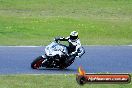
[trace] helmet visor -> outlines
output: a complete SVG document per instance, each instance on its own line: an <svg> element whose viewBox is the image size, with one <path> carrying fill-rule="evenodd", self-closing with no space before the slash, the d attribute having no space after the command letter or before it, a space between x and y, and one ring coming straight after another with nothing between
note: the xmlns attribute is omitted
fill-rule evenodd
<svg viewBox="0 0 132 88"><path fill-rule="evenodd" d="M77 36L70 36L71 41L72 40L75 40L79 37Z"/></svg>

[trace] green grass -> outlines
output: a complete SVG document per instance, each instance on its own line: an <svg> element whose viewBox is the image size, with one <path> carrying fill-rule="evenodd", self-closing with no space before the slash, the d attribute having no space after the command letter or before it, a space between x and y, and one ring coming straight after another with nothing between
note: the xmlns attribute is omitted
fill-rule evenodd
<svg viewBox="0 0 132 88"><path fill-rule="evenodd" d="M0 88L131 88L132 86L131 82L130 84L86 84L82 86L78 84L77 84L76 80L76 76L74 75L1 75L0 78Z"/></svg>
<svg viewBox="0 0 132 88"><path fill-rule="evenodd" d="M68 36L71 31L75 30L79 32L79 34L81 41L83 45L127 45L132 44L132 1L130 0L27 0L0 0L0 45L45 45L49 44L50 40L51 42L55 36L64 36L64 37Z"/></svg>

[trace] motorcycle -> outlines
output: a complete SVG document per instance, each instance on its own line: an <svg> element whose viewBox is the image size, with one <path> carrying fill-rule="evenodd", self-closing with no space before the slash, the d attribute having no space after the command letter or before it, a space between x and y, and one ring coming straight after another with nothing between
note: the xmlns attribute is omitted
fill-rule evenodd
<svg viewBox="0 0 132 88"><path fill-rule="evenodd" d="M69 54L68 51L67 46L56 42L52 42L52 43L47 46L46 46L45 50L45 54L36 58L31 64L31 68L34 69L40 69L41 67L50 68L55 68L64 69L71 65L74 61L76 57L76 54ZM82 47L79 49L83 51L82 56L85 52L83 47Z"/></svg>

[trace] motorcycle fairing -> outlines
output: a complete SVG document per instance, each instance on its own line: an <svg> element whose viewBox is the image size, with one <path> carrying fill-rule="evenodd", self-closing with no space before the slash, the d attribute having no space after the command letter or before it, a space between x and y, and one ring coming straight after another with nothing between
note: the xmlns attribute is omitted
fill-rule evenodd
<svg viewBox="0 0 132 88"><path fill-rule="evenodd" d="M53 42L52 43L47 46L46 45L45 51L47 56L50 56L61 55L59 56L64 55L65 52L67 54L68 52L67 48L64 46L60 44Z"/></svg>

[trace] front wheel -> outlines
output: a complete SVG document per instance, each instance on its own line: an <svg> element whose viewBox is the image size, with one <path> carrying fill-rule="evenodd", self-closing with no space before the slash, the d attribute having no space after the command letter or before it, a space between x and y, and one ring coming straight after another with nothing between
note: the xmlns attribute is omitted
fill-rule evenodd
<svg viewBox="0 0 132 88"><path fill-rule="evenodd" d="M42 63L45 59L41 56L37 57L31 64L31 68L34 69L39 69L42 65Z"/></svg>

